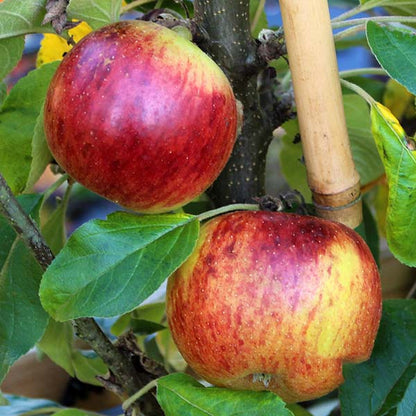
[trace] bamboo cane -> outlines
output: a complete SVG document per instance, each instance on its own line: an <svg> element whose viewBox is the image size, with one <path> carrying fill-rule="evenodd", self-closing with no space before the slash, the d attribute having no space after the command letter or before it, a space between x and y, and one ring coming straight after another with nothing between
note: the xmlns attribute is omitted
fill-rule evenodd
<svg viewBox="0 0 416 416"><path fill-rule="evenodd" d="M318 216L343 223L354 228L362 222L359 176L355 168L351 153L343 106L335 48L331 26L327 0L280 0L280 5L297 109L303 151L307 170L308 184L311 189Z"/></svg>

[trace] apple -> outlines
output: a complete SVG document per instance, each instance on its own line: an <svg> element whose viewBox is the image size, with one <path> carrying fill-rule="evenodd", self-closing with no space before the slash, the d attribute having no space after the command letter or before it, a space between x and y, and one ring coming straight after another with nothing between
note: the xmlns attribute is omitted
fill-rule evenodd
<svg viewBox="0 0 416 416"><path fill-rule="evenodd" d="M174 341L186 361L197 374L212 384L233 389L273 391L289 403L318 398L338 387L343 382L342 367L343 362L360 362L368 359L371 354L381 315L381 296L380 279L377 266L367 245L357 233L344 225L315 217L284 213L260 211L246 211L222 215L211 220L202 226L199 240L193 254L168 280L166 305L168 321Z"/></svg>
<svg viewBox="0 0 416 416"><path fill-rule="evenodd" d="M48 145L56 161L69 175L92 191L133 210L152 213L170 211L185 204L203 192L217 177L229 158L236 138L237 120L237 106L230 83L219 67L195 45L171 30L151 22L139 21L121 21L104 27L86 36L64 57L51 82L44 107L44 125Z"/></svg>

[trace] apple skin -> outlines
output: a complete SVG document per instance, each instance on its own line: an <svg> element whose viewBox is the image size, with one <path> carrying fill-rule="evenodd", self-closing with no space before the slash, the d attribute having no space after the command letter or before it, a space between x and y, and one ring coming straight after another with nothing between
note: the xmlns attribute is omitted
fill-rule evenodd
<svg viewBox="0 0 416 416"><path fill-rule="evenodd" d="M273 391L288 402L304 401L319 397L335 389L343 382L342 362L360 362L368 359L371 354L381 315L381 290L378 270L368 246L356 232L341 224L314 217L264 211L232 213L217 217L203 225L195 251L188 259L168 280L166 307L168 320L174 341L186 361L196 373L214 385L235 389Z"/></svg>
<svg viewBox="0 0 416 416"><path fill-rule="evenodd" d="M168 29L150 22L138 21L122 21L104 27L86 36L65 56L51 82L45 103L44 124L48 145L57 162L69 175L89 189L128 208L139 211L153 213L170 211L185 204L203 192L217 177L229 158L236 138L237 120L237 105L231 86L221 69L195 45Z"/></svg>

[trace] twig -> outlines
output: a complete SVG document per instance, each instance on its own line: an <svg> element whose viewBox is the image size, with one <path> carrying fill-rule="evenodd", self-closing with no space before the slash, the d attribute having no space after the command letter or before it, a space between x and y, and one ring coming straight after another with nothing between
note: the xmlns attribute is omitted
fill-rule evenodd
<svg viewBox="0 0 416 416"><path fill-rule="evenodd" d="M133 9L136 7L146 4L151 2L153 0L136 0L132 2L121 8L123 13Z"/></svg>
<svg viewBox="0 0 416 416"><path fill-rule="evenodd" d="M244 210L258 210L260 209L258 204L230 204L232 205L228 205L208 211L198 215L198 218L201 222L216 216L233 211Z"/></svg>
<svg viewBox="0 0 416 416"><path fill-rule="evenodd" d="M118 384L123 388L127 394L131 395L142 388L143 384L140 379L130 359L115 347L102 331L94 319L90 318L77 318L73 323L78 337L87 342L103 360L114 375ZM37 261L44 270L51 264L54 258L53 253L45 241L34 221L26 214L19 203L2 175L0 173L0 211L26 244L33 254Z"/></svg>
<svg viewBox="0 0 416 416"><path fill-rule="evenodd" d="M389 23L394 22L403 22L416 23L416 16L376 16L374 17L370 17L353 19L345 21L337 22L333 21L331 25L333 29L345 27L350 26L354 26L366 24L368 21Z"/></svg>
<svg viewBox="0 0 416 416"><path fill-rule="evenodd" d="M346 78L350 77L368 75L376 75L385 76L387 75L386 71L382 68L370 67L366 67L364 68L360 68L348 70L340 71L338 75L342 78Z"/></svg>
<svg viewBox="0 0 416 416"><path fill-rule="evenodd" d="M362 186L361 187L361 192L363 195L369 192L375 187L379 185L385 185L386 183L386 177L385 173L374 180Z"/></svg>
<svg viewBox="0 0 416 416"><path fill-rule="evenodd" d="M414 296L416 292L416 281L412 286L408 293L407 292L406 299L412 299Z"/></svg>
<svg viewBox="0 0 416 416"><path fill-rule="evenodd" d="M35 258L41 267L46 270L53 260L54 257L52 251L46 243L38 228L32 219L26 214L21 206L18 202L2 175L0 173L0 210L1 212L31 250Z"/></svg>
<svg viewBox="0 0 416 416"><path fill-rule="evenodd" d="M363 98L365 100L366 100L369 105L374 105L375 101L371 95L367 93L364 89L355 84L345 80L346 79L341 79L340 81L343 86L353 91Z"/></svg>
<svg viewBox="0 0 416 416"><path fill-rule="evenodd" d="M128 409L131 405L145 394L147 393L154 388L157 387L157 380L152 380L140 390L126 400L122 405L123 410L124 410Z"/></svg>

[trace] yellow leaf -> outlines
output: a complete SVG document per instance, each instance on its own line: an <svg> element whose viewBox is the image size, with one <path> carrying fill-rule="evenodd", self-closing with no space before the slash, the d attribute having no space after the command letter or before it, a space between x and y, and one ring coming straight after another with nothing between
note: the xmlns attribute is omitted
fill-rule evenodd
<svg viewBox="0 0 416 416"><path fill-rule="evenodd" d="M382 116L389 124L392 130L401 138L407 137L406 136L406 134L403 128L398 120L388 108L376 101L375 105L379 112Z"/></svg>
<svg viewBox="0 0 416 416"><path fill-rule="evenodd" d="M38 67L46 63L47 63L62 59L65 53L66 53L73 47L68 44L67 40L59 35L46 33L42 39L40 48L38 53L37 58L36 66ZM86 22L82 22L75 27L67 31L70 37L71 35L75 43L76 43L85 36L93 30Z"/></svg>

